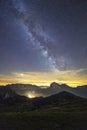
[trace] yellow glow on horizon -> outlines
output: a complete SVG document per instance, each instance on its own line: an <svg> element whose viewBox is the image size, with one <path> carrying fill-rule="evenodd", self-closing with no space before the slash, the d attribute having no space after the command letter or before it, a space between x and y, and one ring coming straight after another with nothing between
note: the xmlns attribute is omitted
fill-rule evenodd
<svg viewBox="0 0 87 130"><path fill-rule="evenodd" d="M54 82L61 84L66 84L70 86L71 87L75 87L85 85L87 85L87 83L85 82L81 82L79 81L75 82L69 81L71 82L67 81L54 81L56 80L45 82L47 81L43 82L45 81L40 82L42 81L35 82L27 81L23 80L25 81L22 80L18 82L5 82L1 83L0 81L0 85L3 86L10 84L30 84L40 86L50 86L51 83Z"/></svg>
<svg viewBox="0 0 87 130"><path fill-rule="evenodd" d="M10 75L8 76L5 75L5 76L0 75L0 85L14 84L17 83L28 84L32 84L40 86L51 86L49 85L53 82L56 82L60 84L66 84L72 87L80 86L82 85L86 85L87 83L87 75L82 75L78 74L82 72L86 70L83 69L80 69L78 70L72 70L66 71L68 70L63 71L49 72L12 72L11 77Z"/></svg>

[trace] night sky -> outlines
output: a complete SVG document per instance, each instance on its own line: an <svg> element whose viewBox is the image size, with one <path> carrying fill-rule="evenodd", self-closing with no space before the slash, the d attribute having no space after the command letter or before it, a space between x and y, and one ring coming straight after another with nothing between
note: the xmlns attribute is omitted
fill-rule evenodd
<svg viewBox="0 0 87 130"><path fill-rule="evenodd" d="M0 85L4 85L10 83L28 83L40 85L48 85L52 82L55 81L59 83L65 83L74 86L80 85L87 84L87 0L0 0Z"/></svg>

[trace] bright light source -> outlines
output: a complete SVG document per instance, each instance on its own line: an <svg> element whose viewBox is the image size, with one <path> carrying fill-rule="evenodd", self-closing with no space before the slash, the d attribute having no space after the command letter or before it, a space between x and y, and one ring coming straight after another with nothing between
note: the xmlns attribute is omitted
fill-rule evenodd
<svg viewBox="0 0 87 130"><path fill-rule="evenodd" d="M28 94L28 97L30 98L34 98L37 97L33 94Z"/></svg>
<svg viewBox="0 0 87 130"><path fill-rule="evenodd" d="M19 75L22 77L25 75L22 73Z"/></svg>

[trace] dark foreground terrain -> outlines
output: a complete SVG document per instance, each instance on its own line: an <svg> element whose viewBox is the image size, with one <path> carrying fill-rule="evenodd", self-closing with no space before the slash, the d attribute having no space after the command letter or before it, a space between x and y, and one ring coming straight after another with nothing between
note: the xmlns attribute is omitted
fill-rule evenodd
<svg viewBox="0 0 87 130"><path fill-rule="evenodd" d="M15 94L13 94L14 96L4 98L0 97L0 130L87 130L87 99L81 98L70 93L64 92L62 92L45 98L39 97L41 98L32 99L28 99L25 97L20 96Z"/></svg>
<svg viewBox="0 0 87 130"><path fill-rule="evenodd" d="M1 113L0 116L0 130L87 130L87 111L63 111L57 110L57 108L53 109L51 109L39 111L29 112L17 112Z"/></svg>

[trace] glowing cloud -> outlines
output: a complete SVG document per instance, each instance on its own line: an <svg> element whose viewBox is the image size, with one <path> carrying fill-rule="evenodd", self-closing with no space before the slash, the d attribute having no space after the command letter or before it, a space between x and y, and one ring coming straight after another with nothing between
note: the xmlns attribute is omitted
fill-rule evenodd
<svg viewBox="0 0 87 130"><path fill-rule="evenodd" d="M64 71L48 72L12 72L12 74L8 76L0 75L0 85L4 85L14 83L32 84L38 85L41 86L49 86L50 84L51 83L55 81L56 82L60 83L60 84L64 83L74 87L79 85L83 85L87 84L87 75L83 75L81 74L87 71L87 69L79 69L77 70Z"/></svg>
<svg viewBox="0 0 87 130"><path fill-rule="evenodd" d="M74 87L78 85L80 85L87 84L87 80L86 82L87 76L83 76L79 74L83 72L82 71L84 72L84 69L79 69L77 70L64 71L48 72L24 72L22 77L21 74L22 73L13 73L14 76L16 76L14 77L18 79L18 82L23 83L29 83L38 85L42 85L46 86L45 85L49 86L51 84L49 83L55 82L53 81L63 84L61 83L65 83L69 85Z"/></svg>

